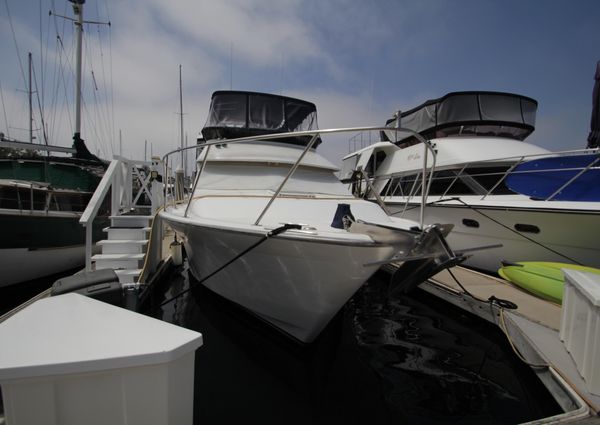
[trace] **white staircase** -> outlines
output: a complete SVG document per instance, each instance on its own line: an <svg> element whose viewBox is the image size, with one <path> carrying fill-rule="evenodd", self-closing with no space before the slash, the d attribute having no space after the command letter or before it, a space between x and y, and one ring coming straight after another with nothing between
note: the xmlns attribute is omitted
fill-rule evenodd
<svg viewBox="0 0 600 425"><path fill-rule="evenodd" d="M95 265L95 269L114 269L119 279L120 283L134 283L138 281L145 259L148 242L148 236L151 229L150 224L153 216L129 215L118 215L110 217L111 225L103 230L108 233L108 239L99 241L96 244L101 247L102 253L92 256L92 261Z"/></svg>

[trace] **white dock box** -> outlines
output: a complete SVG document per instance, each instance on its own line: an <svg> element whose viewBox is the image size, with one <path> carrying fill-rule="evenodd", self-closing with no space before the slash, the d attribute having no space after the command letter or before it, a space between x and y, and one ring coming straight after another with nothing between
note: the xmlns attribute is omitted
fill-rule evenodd
<svg viewBox="0 0 600 425"><path fill-rule="evenodd" d="M573 270L562 269L565 276L560 331L560 337L574 361L579 372L585 381L590 393L600 396L600 275Z"/></svg>
<svg viewBox="0 0 600 425"><path fill-rule="evenodd" d="M0 382L7 425L140 424L193 424L194 351L203 344L201 334L77 294L67 294L37 301L0 325Z"/></svg>

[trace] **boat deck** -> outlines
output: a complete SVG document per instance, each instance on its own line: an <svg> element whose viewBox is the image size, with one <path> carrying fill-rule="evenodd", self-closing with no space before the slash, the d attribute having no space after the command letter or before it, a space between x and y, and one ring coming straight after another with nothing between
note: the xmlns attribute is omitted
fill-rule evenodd
<svg viewBox="0 0 600 425"><path fill-rule="evenodd" d="M518 306L516 313L521 316L534 322L558 331L560 327L561 306L557 304L538 298L515 286L505 280L498 278L462 267L453 267L452 273L464 288L478 298L486 300L492 296L500 299L509 300ZM444 270L432 278L431 282L448 288L459 293L463 291L453 278L448 270Z"/></svg>

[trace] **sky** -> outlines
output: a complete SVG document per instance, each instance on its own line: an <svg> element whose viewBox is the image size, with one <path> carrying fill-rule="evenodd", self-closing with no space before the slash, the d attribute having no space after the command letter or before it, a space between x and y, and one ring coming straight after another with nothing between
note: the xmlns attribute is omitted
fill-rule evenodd
<svg viewBox="0 0 600 425"><path fill-rule="evenodd" d="M179 71L181 65L184 136L189 145L194 144L205 122L212 91L230 89L275 93L300 98L317 104L319 128L380 126L398 110L407 110L452 91L483 90L517 93L536 99L539 104L535 131L528 140L551 150L584 149L589 129L594 71L600 58L600 0L163 0L87 0L84 6L84 19L112 25L84 25L83 120L81 133L91 151L108 160L115 154L137 159L164 154L180 145L180 98ZM74 125L73 100L74 24L55 15L73 16L71 4L65 0L0 0L0 91L2 103L0 130L13 139L28 140L27 52L32 52L34 75L34 127L38 143L42 138L40 112L42 108L50 145L70 146ZM345 137L326 138L318 150L337 165L352 146Z"/></svg>

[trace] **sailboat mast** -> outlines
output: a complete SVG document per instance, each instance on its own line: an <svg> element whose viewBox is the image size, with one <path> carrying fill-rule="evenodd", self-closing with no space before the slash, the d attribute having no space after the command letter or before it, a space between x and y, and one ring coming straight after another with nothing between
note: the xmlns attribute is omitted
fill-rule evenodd
<svg viewBox="0 0 600 425"><path fill-rule="evenodd" d="M75 23L76 31L76 88L75 97L76 101L75 118L75 130L74 139L80 139L81 129L81 91L82 69L82 41L83 19L83 5L86 0L68 0L73 3L73 6L74 13L78 19Z"/></svg>
<svg viewBox="0 0 600 425"><path fill-rule="evenodd" d="M32 86L32 54L33 53L29 52L28 57L28 66L29 88L28 92L29 110L29 142L33 144L33 124L32 101L32 95L33 91Z"/></svg>
<svg viewBox="0 0 600 425"><path fill-rule="evenodd" d="M183 122L182 89L182 67L183 66L179 65L179 80L180 102L180 146L182 150L181 153L181 159L182 169L184 166L184 150L183 152L184 144Z"/></svg>

